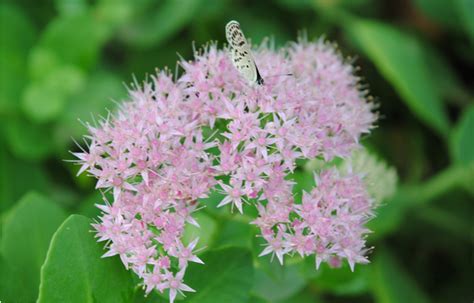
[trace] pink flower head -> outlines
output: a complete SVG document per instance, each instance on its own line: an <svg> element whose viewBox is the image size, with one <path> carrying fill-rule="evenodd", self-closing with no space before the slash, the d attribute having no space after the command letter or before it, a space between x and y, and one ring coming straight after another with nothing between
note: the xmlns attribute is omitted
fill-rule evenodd
<svg viewBox="0 0 474 303"><path fill-rule="evenodd" d="M261 230L266 244L261 255L273 254L283 264L285 254L315 255L317 268L322 261L337 267L345 258L353 269L354 263L367 263L364 235L368 232L363 225L372 215L373 204L359 176L350 173L342 174L335 169L328 169L316 175L316 188L303 195L302 203L296 203L292 192L294 183L287 176L296 169L296 160L317 157L325 161L349 156L358 145L361 135L369 132L376 118L372 104L366 101L366 92L360 89L352 66L345 62L332 45L323 41L310 42L301 40L277 51L264 44L255 51L254 57L265 81L265 85L249 85L234 67L226 51L211 45L201 53L196 53L193 61L181 61L183 73L175 82L167 72L159 72L141 86L136 85L129 92L129 101L122 104L117 112L102 120L98 126L89 126L88 150L75 154L81 166L79 173L86 172L98 179L97 187L113 193L113 202L99 207L103 212L98 223L94 225L99 241L107 241L107 256L119 255L123 263L141 278L146 292L169 290L171 303L180 291L194 291L182 281L189 262L203 263L194 250L199 242L183 243L182 238L186 223L199 226L192 214L199 209L198 203L215 187L225 195L219 206L230 204L242 214L251 203L256 204L259 215L254 222Z"/></svg>

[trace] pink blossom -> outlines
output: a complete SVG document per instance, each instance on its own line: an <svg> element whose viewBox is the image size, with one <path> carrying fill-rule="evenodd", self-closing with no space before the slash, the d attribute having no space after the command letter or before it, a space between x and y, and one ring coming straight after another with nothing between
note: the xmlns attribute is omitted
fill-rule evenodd
<svg viewBox="0 0 474 303"><path fill-rule="evenodd" d="M170 303L173 303L176 297L177 293L183 294L184 296L183 291L191 292L195 292L195 290L191 288L187 285L183 283L183 277L185 272L185 268L183 268L175 275L168 271L167 270L163 276L166 280L162 283L158 285L157 286L158 289L169 289Z"/></svg>
<svg viewBox="0 0 474 303"><path fill-rule="evenodd" d="M223 191L226 195L223 200L219 203L218 207L223 206L230 203L238 209L240 213L243 213L242 202L243 204L243 198L245 195L245 191L242 187L241 184L236 184L238 183L234 182L233 186L225 185L227 184L222 183L218 184L222 187Z"/></svg>
<svg viewBox="0 0 474 303"><path fill-rule="evenodd" d="M195 291L183 282L188 262L204 263L196 254L197 239L190 243L183 243L183 235L186 224L199 225L192 215L201 208L198 200L206 197L212 189L219 189L225 196L218 206L230 204L243 214L243 203L256 204L259 216L252 222L259 227L266 244L260 256L272 254L283 264L285 255L297 253L302 256L315 255L317 268L322 261L337 267L344 258L352 269L355 263L366 263L365 235L369 232L363 225L372 215L373 204L360 177L353 173L342 173L332 167L315 174L316 186L309 192L305 192L301 203L296 203L293 194L294 183L289 176L296 168L296 160L316 158L328 162L335 158L346 158L359 146L359 138L370 131L376 119L372 104L367 101L366 92L361 90L353 69L330 44L320 40L313 42L301 40L278 51L263 44L253 54L265 81L265 85L249 85L234 67L226 52L212 44L196 55L193 61L180 61L184 73L175 81L167 72L159 72L140 86L136 85L129 90L129 100L94 126L88 124L87 149L74 154L80 166L79 173L86 172L97 179L96 188L113 193L113 201L99 206L103 214L93 226L97 231L98 241L105 241L107 251L103 257L119 255L125 267L131 269L142 279L145 292L169 290L171 303L181 291Z"/></svg>

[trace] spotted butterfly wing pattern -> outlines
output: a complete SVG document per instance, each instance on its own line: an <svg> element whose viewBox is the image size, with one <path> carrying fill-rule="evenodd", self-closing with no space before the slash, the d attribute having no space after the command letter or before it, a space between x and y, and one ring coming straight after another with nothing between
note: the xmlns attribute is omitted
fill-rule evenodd
<svg viewBox="0 0 474 303"><path fill-rule="evenodd" d="M256 83L262 85L264 81L259 72L251 53L250 47L241 29L240 28L240 24L236 21L232 20L226 24L226 37L230 47L231 56L233 63L237 70L241 73L244 78L252 84Z"/></svg>

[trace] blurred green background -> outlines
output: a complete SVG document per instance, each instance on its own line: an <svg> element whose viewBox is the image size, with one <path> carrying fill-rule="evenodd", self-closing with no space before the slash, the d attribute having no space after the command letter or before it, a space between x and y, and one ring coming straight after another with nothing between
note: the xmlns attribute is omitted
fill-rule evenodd
<svg viewBox="0 0 474 303"><path fill-rule="evenodd" d="M344 56L356 57L355 64L360 66L359 74L380 106L378 127L362 142L375 154L397 170L400 180L396 194L377 211L378 217L370 223L369 245L375 247L369 265L356 267L355 273L350 273L348 268L314 270L314 260L290 264L283 268L273 264L254 263L253 278L245 290L238 290L249 294L248 302L471 302L474 298L473 284L474 120L474 0L279 0L275 1L189 0L48 0L14 0L0 3L1 40L0 48L0 302L34 302L37 298L40 273L52 235L68 214L80 214L93 219L98 213L93 204L100 202L100 195L94 191L94 180L84 175L75 177L78 168L65 160L73 159L69 151L78 150L72 139L80 141L86 130L78 120L91 121L126 98L126 87L135 77L141 81L158 68L169 66L173 71L179 56L192 59L192 42L199 46L211 40L224 41L224 25L235 18L255 45L267 36L273 36L278 46L296 39L303 29L310 39L322 36L337 43ZM222 241L241 247L252 247L250 232L238 220L225 223L203 215L200 222L210 235L204 240L210 248ZM157 296L145 298L138 292L130 302L167 302Z"/></svg>

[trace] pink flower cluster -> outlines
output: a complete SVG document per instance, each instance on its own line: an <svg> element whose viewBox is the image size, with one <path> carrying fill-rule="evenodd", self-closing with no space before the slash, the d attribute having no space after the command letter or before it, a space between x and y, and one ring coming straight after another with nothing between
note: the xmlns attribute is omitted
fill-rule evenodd
<svg viewBox="0 0 474 303"><path fill-rule="evenodd" d="M362 226L371 215L372 205L372 200L369 196L360 177L353 174L342 175L335 169L330 169L322 172L319 176L315 175L316 186L310 193L304 192L301 204L296 204L288 197L291 203L281 203L272 199L268 200L267 205L258 204L259 218L253 222L261 229L263 238L267 241L267 245L260 255L274 254L283 265L283 255L296 252L303 257L314 254L316 258L316 269L320 266L321 262L328 262L330 266L339 267L342 259L346 258L352 271L356 263L367 263L364 235L370 231Z"/></svg>
<svg viewBox="0 0 474 303"><path fill-rule="evenodd" d="M97 179L97 187L113 191L113 202L100 206L103 213L95 227L99 241L107 241L107 256L119 255L124 264L142 278L146 293L156 289L161 292L169 288L171 303L178 292L193 291L182 279L189 262L203 263L195 254L197 239L188 244L181 242L186 223L198 225L191 215L200 208L198 199L206 198L211 189L218 188L225 196L218 206L229 204L242 213L247 204L255 204L260 215L253 223L259 227L267 245L261 255L274 253L283 264L284 254L316 255L317 266L325 260L334 265L346 258L350 265L367 262L365 257L364 224L371 215L373 204L359 176L351 173L342 174L334 169L323 171L316 177L316 188L304 195L302 203L295 203L292 192L293 182L286 177L296 168L296 159L317 157L329 161L336 157L348 157L359 145L358 140L362 134L369 132L376 118L372 104L366 101L366 92L359 89L358 80L351 65L346 63L332 45L321 40L316 42L299 41L277 51L264 44L253 55L265 81L264 85L249 85L233 66L226 51L211 45L201 53L195 53L195 60L179 62L185 72L174 82L168 73L161 72L130 92L130 101L123 104L116 115L110 115L96 127L89 126L88 150L75 154L81 166L80 173L86 171Z"/></svg>

